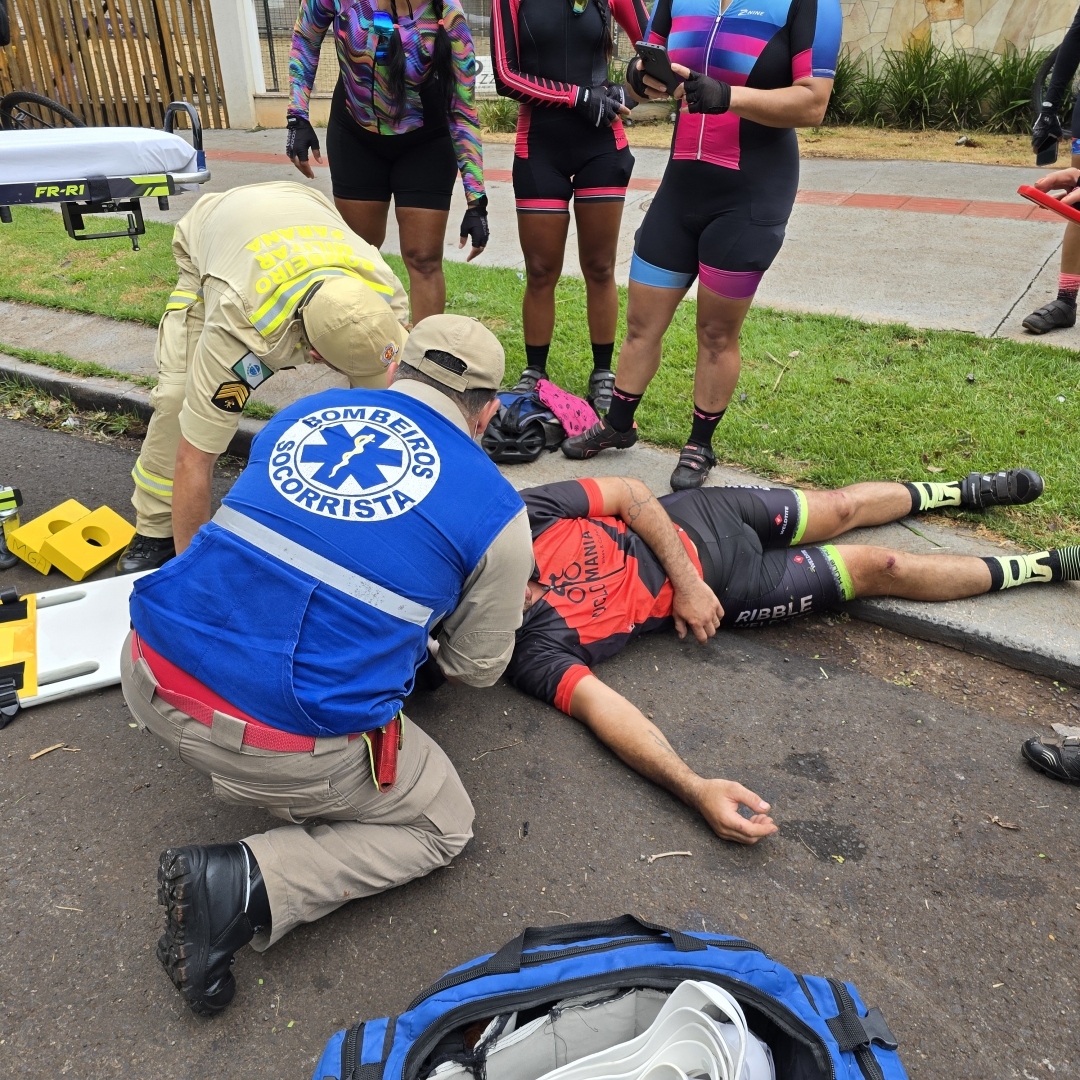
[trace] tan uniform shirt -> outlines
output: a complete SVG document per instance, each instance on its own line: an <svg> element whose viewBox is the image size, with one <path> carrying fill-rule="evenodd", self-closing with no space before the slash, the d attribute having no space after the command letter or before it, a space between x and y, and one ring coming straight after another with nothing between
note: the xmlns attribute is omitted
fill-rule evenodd
<svg viewBox="0 0 1080 1080"><path fill-rule="evenodd" d="M352 377L352 384L377 386L384 376L383 353L393 356L407 338L408 300L403 287L376 248L348 229L330 200L317 191L297 183L277 182L232 189L224 193L204 195L176 226L172 249L183 279L199 281L204 311L202 330L189 372L185 402L180 414L180 429L187 441L205 453L223 453L236 430L239 414L250 390L278 369L310 362L296 306L312 284L324 277L347 273L363 279L371 288L372 355L370 376ZM396 318L386 319L387 303Z"/></svg>
<svg viewBox="0 0 1080 1080"><path fill-rule="evenodd" d="M505 670L512 656L516 632L522 623L525 589L534 565L530 527L525 507L503 529L489 547L464 585L458 605L443 621L436 661L444 674L471 686L484 687L494 684ZM401 379L390 388L424 402L469 435L473 435L455 402L435 388L412 380Z"/></svg>

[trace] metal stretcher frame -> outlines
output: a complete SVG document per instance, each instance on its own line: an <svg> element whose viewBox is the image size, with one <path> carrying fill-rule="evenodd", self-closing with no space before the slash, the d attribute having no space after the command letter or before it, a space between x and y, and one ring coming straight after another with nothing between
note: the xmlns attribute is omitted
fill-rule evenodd
<svg viewBox="0 0 1080 1080"><path fill-rule="evenodd" d="M211 178L203 151L201 122L195 109L189 102L172 102L166 110L163 127L166 132L173 133L176 117L181 111L186 112L192 125L193 147L196 152L196 171L185 173L165 173L135 176L95 176L27 183L0 184L0 223L12 223L11 205L36 205L59 202L66 230L73 239L80 241L127 236L135 250L139 250L138 237L146 232L140 200L156 196L160 210L169 210L168 199L187 185L207 183ZM127 213L127 229L94 233L84 232L86 215Z"/></svg>

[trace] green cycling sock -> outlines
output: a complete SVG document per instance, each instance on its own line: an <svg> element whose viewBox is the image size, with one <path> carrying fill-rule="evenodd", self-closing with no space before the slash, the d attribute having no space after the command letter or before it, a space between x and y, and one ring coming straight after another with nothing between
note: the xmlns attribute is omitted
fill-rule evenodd
<svg viewBox="0 0 1080 1080"><path fill-rule="evenodd" d="M904 483L912 498L912 513L922 512L948 506L961 506L961 481L933 482Z"/></svg>
<svg viewBox="0 0 1080 1080"><path fill-rule="evenodd" d="M1080 547L1073 546L1023 555L1014 555L982 558L991 573L991 591L998 591L1035 581L1054 582L1065 580L1080 580Z"/></svg>

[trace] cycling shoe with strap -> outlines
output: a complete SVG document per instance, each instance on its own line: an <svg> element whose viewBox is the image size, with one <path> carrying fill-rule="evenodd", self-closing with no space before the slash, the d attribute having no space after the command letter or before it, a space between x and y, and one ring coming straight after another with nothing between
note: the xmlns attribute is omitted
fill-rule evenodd
<svg viewBox="0 0 1080 1080"><path fill-rule="evenodd" d="M533 393L539 380L547 377L546 373L536 368L526 367L522 372L517 382L511 389L511 393Z"/></svg>
<svg viewBox="0 0 1080 1080"><path fill-rule="evenodd" d="M625 449L635 445L638 436L636 424L627 432L619 432L608 423L606 419L602 419L582 434L565 440L562 444L562 451L566 457L577 460L588 460L606 449Z"/></svg>
<svg viewBox="0 0 1080 1080"><path fill-rule="evenodd" d="M1023 320L1022 327L1035 334L1041 334L1060 328L1072 328L1076 322L1076 306L1064 300L1057 298L1032 313Z"/></svg>
<svg viewBox="0 0 1080 1080"><path fill-rule="evenodd" d="M1044 491L1044 481L1038 473L1028 469L1011 469L988 474L972 472L961 481L961 505L970 510L981 510L991 506L1006 506L1027 504L1038 498Z"/></svg>
<svg viewBox="0 0 1080 1080"><path fill-rule="evenodd" d="M615 374L608 369L595 369L590 376L586 399L598 414L603 414L610 410L612 402L612 395L615 384Z"/></svg>
<svg viewBox="0 0 1080 1080"><path fill-rule="evenodd" d="M675 491L701 488L711 469L717 464L717 460L711 449L690 442L681 451L678 464L671 475L670 486Z"/></svg>

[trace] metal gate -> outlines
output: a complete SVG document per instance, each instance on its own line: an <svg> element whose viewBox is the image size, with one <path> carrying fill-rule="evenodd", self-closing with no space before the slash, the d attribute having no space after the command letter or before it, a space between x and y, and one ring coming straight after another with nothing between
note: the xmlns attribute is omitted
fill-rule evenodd
<svg viewBox="0 0 1080 1080"><path fill-rule="evenodd" d="M172 100L187 100L197 107L203 126L219 128L229 126L209 0L9 0L12 45L0 50L0 95L16 90L32 91L59 101L91 126L162 126L165 106Z"/></svg>

